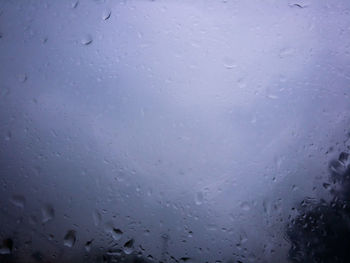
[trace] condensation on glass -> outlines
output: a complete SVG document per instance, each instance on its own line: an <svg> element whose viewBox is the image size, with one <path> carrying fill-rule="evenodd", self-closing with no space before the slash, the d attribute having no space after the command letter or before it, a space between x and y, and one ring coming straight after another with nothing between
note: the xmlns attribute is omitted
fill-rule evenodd
<svg viewBox="0 0 350 263"><path fill-rule="evenodd" d="M339 179L349 168L348 154L350 150L350 2L343 0L333 2L297 0L207 1L133 0L15 1L3 0L0 6L0 262L305 262L293 256L293 244L299 244L293 233L297 233L301 208L311 203L337 204Z"/></svg>

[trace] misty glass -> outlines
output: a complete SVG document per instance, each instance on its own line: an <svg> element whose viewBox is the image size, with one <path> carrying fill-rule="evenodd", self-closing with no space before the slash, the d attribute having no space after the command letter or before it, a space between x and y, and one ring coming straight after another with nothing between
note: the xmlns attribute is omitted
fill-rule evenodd
<svg viewBox="0 0 350 263"><path fill-rule="evenodd" d="M287 262L290 243L285 233L286 223L296 213L294 206L306 196L315 199L330 198L323 184L327 180L329 162L349 147L350 109L350 1L289 1L285 0L217 1L126 0L122 1L92 0L69 1L1 0L0 6L0 262L7 262L145 262Z"/></svg>

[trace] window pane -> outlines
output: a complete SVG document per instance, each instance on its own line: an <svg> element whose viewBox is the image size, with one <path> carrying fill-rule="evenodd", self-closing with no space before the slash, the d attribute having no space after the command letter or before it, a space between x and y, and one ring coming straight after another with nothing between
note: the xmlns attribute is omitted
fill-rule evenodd
<svg viewBox="0 0 350 263"><path fill-rule="evenodd" d="M165 0L115 1L95 0L83 1L3 0L0 4L0 219L0 262L286 262L348 262L349 221L348 200L350 104L350 2L253 0L249 1L175 1Z"/></svg>

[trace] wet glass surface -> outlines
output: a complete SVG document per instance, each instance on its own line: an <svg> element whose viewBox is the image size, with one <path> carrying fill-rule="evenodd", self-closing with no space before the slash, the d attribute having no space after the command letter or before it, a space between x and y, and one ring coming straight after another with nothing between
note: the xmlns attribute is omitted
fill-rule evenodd
<svg viewBox="0 0 350 263"><path fill-rule="evenodd" d="M0 7L0 262L259 262L349 262L348 247L350 236L348 204L349 200L350 104L350 2L253 0L249 1L172 1L168 0L112 1L97 0L75 1L16 1L2 0Z"/></svg>

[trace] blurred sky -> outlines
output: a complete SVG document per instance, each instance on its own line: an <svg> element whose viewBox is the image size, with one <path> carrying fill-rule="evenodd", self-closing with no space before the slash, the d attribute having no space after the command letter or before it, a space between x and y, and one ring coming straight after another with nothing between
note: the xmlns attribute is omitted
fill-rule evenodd
<svg viewBox="0 0 350 263"><path fill-rule="evenodd" d="M0 133L1 205L0 212L5 223L0 229L2 236L19 231L18 242L22 242L34 230L34 246L47 246L54 250L63 244L63 237L69 229L76 229L78 241L69 251L81 249L87 240L95 239L94 246L108 246L112 239L110 226L123 229L121 244L134 237L136 249L140 245L155 258L161 258L162 234L169 235L168 253L178 258L187 256L202 261L226 260L233 257L243 257L260 262L282 262L289 244L283 239L283 229L292 206L305 196L326 197L322 184L327 177L327 163L344 149L349 129L350 53L350 2L346 1L201 1L41 1L27 0L23 1L1 1L0 6ZM47 203L55 208L55 217L49 222L41 223L42 211ZM23 196L26 201L23 209L8 201L15 195ZM55 235L53 241L46 242L48 233Z"/></svg>

